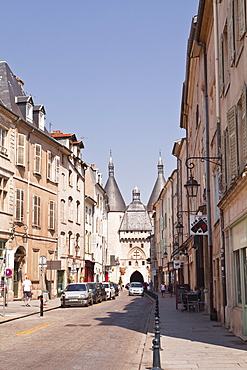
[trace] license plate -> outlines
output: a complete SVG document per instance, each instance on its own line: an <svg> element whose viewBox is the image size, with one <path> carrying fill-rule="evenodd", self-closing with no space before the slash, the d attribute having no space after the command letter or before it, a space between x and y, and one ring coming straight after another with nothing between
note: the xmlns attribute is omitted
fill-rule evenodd
<svg viewBox="0 0 247 370"><path fill-rule="evenodd" d="M78 299L69 299L69 301L78 301Z"/></svg>

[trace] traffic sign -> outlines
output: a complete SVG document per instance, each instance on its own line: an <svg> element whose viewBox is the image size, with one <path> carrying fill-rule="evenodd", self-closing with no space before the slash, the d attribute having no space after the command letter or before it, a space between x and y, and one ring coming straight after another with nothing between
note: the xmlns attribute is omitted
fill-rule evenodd
<svg viewBox="0 0 247 370"><path fill-rule="evenodd" d="M12 269L7 268L5 271L5 276L7 277L11 277L13 273Z"/></svg>

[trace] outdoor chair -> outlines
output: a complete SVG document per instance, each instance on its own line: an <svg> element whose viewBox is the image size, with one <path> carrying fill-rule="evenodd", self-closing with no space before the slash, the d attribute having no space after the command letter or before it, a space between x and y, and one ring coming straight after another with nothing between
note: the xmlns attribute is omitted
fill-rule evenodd
<svg viewBox="0 0 247 370"><path fill-rule="evenodd" d="M187 297L187 303L188 311L191 312L191 311L196 312L196 311L199 312L199 298L198 294L188 294Z"/></svg>

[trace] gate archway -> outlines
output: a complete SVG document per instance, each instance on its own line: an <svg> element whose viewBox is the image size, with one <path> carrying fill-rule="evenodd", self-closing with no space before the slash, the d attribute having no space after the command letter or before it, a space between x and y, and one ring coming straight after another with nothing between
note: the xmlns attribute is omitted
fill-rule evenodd
<svg viewBox="0 0 247 370"><path fill-rule="evenodd" d="M130 282L139 282L143 283L144 281L143 276L139 271L135 271L131 276L130 278Z"/></svg>

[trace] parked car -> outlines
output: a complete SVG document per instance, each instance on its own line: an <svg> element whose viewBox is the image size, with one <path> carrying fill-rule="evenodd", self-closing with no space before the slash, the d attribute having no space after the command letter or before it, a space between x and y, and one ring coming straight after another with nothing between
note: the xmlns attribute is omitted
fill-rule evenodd
<svg viewBox="0 0 247 370"><path fill-rule="evenodd" d="M96 285L97 283L98 288L100 291L100 293L102 297L102 301L106 301L107 298L105 288L101 282L97 282Z"/></svg>
<svg viewBox="0 0 247 370"><path fill-rule="evenodd" d="M98 283L94 282L89 282L86 284L88 284L90 292L92 293L93 301L94 304L101 303L103 299L102 296L101 291L98 285Z"/></svg>
<svg viewBox="0 0 247 370"><path fill-rule="evenodd" d="M125 286L125 287L128 291L130 284L131 283L127 283Z"/></svg>
<svg viewBox="0 0 247 370"><path fill-rule="evenodd" d="M111 282L104 282L102 283L105 289L106 293L107 300L108 299L115 299L116 296L115 289L112 284Z"/></svg>
<svg viewBox="0 0 247 370"><path fill-rule="evenodd" d="M67 306L78 306L82 305L85 306L92 305L93 303L93 299L92 294L89 287L87 283L71 283L66 287L62 293L61 298L61 305L62 307Z"/></svg>
<svg viewBox="0 0 247 370"><path fill-rule="evenodd" d="M129 288L129 295L139 295L143 296L144 294L144 288L141 282L131 282Z"/></svg>
<svg viewBox="0 0 247 370"><path fill-rule="evenodd" d="M114 286L116 296L119 296L119 285L116 283L112 282L113 288Z"/></svg>

